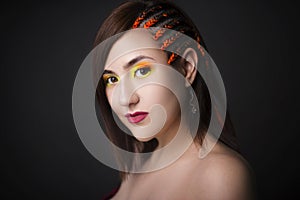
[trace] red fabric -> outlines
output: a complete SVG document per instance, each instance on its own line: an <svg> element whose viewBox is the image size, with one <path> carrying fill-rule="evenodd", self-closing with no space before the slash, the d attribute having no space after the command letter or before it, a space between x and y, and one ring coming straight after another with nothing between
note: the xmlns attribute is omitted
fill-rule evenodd
<svg viewBox="0 0 300 200"><path fill-rule="evenodd" d="M118 191L120 187L119 185L118 187L113 189L110 193L103 197L101 200L108 200L112 198Z"/></svg>

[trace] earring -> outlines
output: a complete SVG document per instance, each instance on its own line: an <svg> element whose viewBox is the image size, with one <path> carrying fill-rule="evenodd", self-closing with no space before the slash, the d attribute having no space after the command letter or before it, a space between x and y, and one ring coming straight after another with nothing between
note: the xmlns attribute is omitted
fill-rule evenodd
<svg viewBox="0 0 300 200"><path fill-rule="evenodd" d="M196 107L193 103L194 97L192 89L193 90L191 87L190 91L191 99L190 100L190 104L192 108L191 110L194 115L197 111L197 108Z"/></svg>

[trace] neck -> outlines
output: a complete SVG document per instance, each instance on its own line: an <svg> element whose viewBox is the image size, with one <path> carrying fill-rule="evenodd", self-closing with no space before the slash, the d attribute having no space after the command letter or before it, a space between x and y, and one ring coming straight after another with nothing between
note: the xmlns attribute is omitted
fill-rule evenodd
<svg viewBox="0 0 300 200"><path fill-rule="evenodd" d="M160 149L167 146L176 136L177 135L188 136L189 132L188 126L186 120L184 119L183 118L182 122L180 117L178 117L173 121L169 123L171 124L167 124L164 126L168 128L166 128L162 129L158 135L157 134L156 138L158 141L158 145L157 149ZM177 115L180 116L180 114Z"/></svg>
<svg viewBox="0 0 300 200"><path fill-rule="evenodd" d="M175 122L177 123L172 123L172 125L166 130L162 130L161 132L156 138L158 141L158 145L157 149L160 149L168 145L174 138L179 131L180 122Z"/></svg>
<svg viewBox="0 0 300 200"><path fill-rule="evenodd" d="M152 153L150 158L148 159L143 167L144 167L145 172L155 171L163 168L173 163L177 160L190 148L193 143L193 139L191 135L188 127L186 123L181 123L183 124L173 122L171 126L166 130L164 130L156 137L159 142L158 148Z"/></svg>

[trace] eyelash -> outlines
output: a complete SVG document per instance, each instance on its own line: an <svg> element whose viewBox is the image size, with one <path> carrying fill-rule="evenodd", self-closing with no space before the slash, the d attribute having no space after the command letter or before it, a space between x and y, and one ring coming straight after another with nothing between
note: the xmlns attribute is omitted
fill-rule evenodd
<svg viewBox="0 0 300 200"><path fill-rule="evenodd" d="M151 67L147 66L142 66L144 67L137 67L137 69L134 69L133 72L132 77L143 78L144 78L150 75L152 71Z"/></svg>
<svg viewBox="0 0 300 200"><path fill-rule="evenodd" d="M119 77L114 75L104 75L103 80L104 78L104 82L106 86L110 86L118 82L119 81ZM113 78L117 79L113 81L114 80L110 80Z"/></svg>

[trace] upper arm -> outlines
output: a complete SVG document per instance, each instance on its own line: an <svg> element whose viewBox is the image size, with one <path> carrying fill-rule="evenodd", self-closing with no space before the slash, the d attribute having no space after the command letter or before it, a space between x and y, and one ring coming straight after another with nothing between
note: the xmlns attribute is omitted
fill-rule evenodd
<svg viewBox="0 0 300 200"><path fill-rule="evenodd" d="M251 178L250 171L246 163L242 160L236 157L221 155L208 160L205 167L200 171L198 171L193 181L193 187L194 189L193 193L196 199L215 200L248 200L253 199L252 195Z"/></svg>

